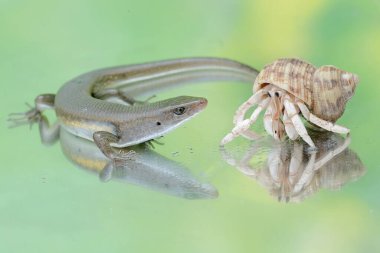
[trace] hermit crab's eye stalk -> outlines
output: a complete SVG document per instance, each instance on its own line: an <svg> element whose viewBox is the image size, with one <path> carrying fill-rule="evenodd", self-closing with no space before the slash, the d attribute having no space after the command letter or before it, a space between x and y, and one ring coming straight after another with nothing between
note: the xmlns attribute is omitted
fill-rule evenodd
<svg viewBox="0 0 380 253"><path fill-rule="evenodd" d="M186 107L177 107L179 108L175 108L173 112L175 113L173 114L180 115L184 114L184 113L186 109L184 108Z"/></svg>

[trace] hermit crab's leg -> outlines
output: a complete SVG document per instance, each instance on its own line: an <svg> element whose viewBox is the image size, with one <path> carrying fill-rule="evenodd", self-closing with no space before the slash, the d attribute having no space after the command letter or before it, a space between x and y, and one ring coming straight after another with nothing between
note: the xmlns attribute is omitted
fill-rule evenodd
<svg viewBox="0 0 380 253"><path fill-rule="evenodd" d="M284 98L284 105L289 117L293 123L294 127L299 135L300 135L305 142L309 144L312 148L316 148L315 144L314 143L308 134L304 125L301 119L298 114L298 112L295 106L288 95L287 94Z"/></svg>
<svg viewBox="0 0 380 253"><path fill-rule="evenodd" d="M244 137L249 140L256 140L260 138L260 135L249 129L246 129L248 130L242 132L240 135Z"/></svg>
<svg viewBox="0 0 380 253"><path fill-rule="evenodd" d="M273 108L272 107L272 103L270 103L266 111L265 112L263 122L264 120L264 127L266 131L269 135L274 136L273 131L272 125L273 123L273 117L272 112Z"/></svg>
<svg viewBox="0 0 380 253"><path fill-rule="evenodd" d="M345 140L344 143L339 146L333 150L329 152L324 156L316 161L314 166L314 170L318 170L319 169L332 159L338 155L346 149L349 145L351 141L351 139L349 135Z"/></svg>
<svg viewBox="0 0 380 253"><path fill-rule="evenodd" d="M230 133L225 136L222 140L220 144L220 145L224 145L229 142L231 141L242 133L246 131L257 119L257 118L261 111L267 107L270 101L270 100L269 96L259 103L258 107L256 108L249 119L246 119L237 123Z"/></svg>
<svg viewBox="0 0 380 253"><path fill-rule="evenodd" d="M248 129L244 131L239 134L249 140L256 140L261 136L259 135L253 131L252 131L249 129ZM235 126L240 122L242 121L245 114L245 111L244 114L242 114L240 118L236 119L234 117L234 122ZM258 104L263 98L262 96L260 99L259 97L259 101ZM236 118L236 115L235 116Z"/></svg>
<svg viewBox="0 0 380 253"><path fill-rule="evenodd" d="M260 90L261 97L258 98L257 104L261 104L259 103L264 99L269 96L270 97L272 96L274 99L274 94L275 88L270 85L267 86ZM260 136L254 132L248 129L247 130L240 133L240 135L250 140L257 140ZM243 111L245 110L238 112L235 115L234 121L235 125L242 121L247 110ZM276 139L280 139L273 134L273 131L268 129L265 130ZM265 116L264 118L264 123L267 122L267 126L268 124L272 124L273 121L269 119L265 120ZM275 129L276 134L281 135L283 135L276 130ZM238 110L239 111L243 106L244 108L244 103ZM235 116L240 115L239 118ZM271 110L271 109L269 109L268 114ZM254 93L258 95L258 92ZM269 106L271 106L272 102L271 102ZM266 116L269 117L274 117L272 116ZM274 110L272 109L273 112Z"/></svg>
<svg viewBox="0 0 380 253"><path fill-rule="evenodd" d="M298 102L297 104L302 114L305 118L305 119L318 126L329 131L335 132L337 133L346 134L350 132L350 130L342 126L337 125L319 118L319 117L316 116L309 111L306 105L301 102Z"/></svg>
<svg viewBox="0 0 380 253"><path fill-rule="evenodd" d="M286 97L286 93L280 90L276 90L274 93L274 96L277 97L277 105L279 112L279 116L282 116L282 120L284 127L286 133L291 140L293 140L297 139L299 135L294 127L293 123L289 117L287 112L288 111L284 110L284 98Z"/></svg>
<svg viewBox="0 0 380 253"><path fill-rule="evenodd" d="M234 119L233 117L233 122L235 125L239 122L243 121L244 117L244 116L249 109L256 104L259 104L260 102L263 98L263 96L267 95L267 89L261 89L255 93L244 103L239 107L235 114Z"/></svg>
<svg viewBox="0 0 380 253"><path fill-rule="evenodd" d="M287 111L285 111L283 115L283 122L285 126L285 130L288 136L291 140L293 140L297 139L299 135L298 134L293 124L293 123L289 117Z"/></svg>

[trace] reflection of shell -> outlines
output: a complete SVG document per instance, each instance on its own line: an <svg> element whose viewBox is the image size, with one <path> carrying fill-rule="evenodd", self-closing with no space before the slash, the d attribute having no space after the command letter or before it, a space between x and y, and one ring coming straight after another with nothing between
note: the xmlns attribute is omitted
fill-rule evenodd
<svg viewBox="0 0 380 253"><path fill-rule="evenodd" d="M342 136L328 132L322 133L318 133L311 132L316 142L318 149L316 156L316 162L331 156L333 158L316 170L311 173L305 171L308 163L311 158L312 153L309 153L307 145L299 146L302 147L301 155L298 159L302 160L302 165L295 171L291 171L290 163L293 158L297 158L297 151L298 142L293 142L285 143L272 149L268 156L268 164L264 169L266 176L274 180L265 186L269 189L270 193L280 201L300 202L315 193L321 188L333 190L339 189L344 185L350 182L354 181L363 176L366 170L356 153L347 148L335 156L333 155L337 149L341 148L345 140ZM298 185L305 173L310 177L298 192ZM279 171L272 173L270 163L274 162L278 164L275 168ZM273 177L274 173L277 177ZM259 181L262 178L258 177Z"/></svg>
<svg viewBox="0 0 380 253"><path fill-rule="evenodd" d="M339 69L333 66L324 66L317 68L311 64L302 60L296 59L285 58L279 59L272 63L264 67L264 68L257 77L254 84L254 92L256 92L267 84L272 84L288 92L304 102L312 113L321 118L328 121L334 122L343 114L346 103L352 96L358 82L357 75Z"/></svg>
<svg viewBox="0 0 380 253"><path fill-rule="evenodd" d="M350 141L350 137L345 138L338 134L329 132L324 132L310 131L310 135L315 141L317 147L317 151L309 149L309 146L303 142L296 141L278 142L273 143L271 138L262 138L252 143L248 149L237 149L230 153L221 148L221 153L224 160L244 174L260 183L272 196L280 201L291 202L300 202L316 193L321 189L325 189L334 190L339 189L346 184L357 180L366 173L366 169L357 154L348 148Z"/></svg>
<svg viewBox="0 0 380 253"><path fill-rule="evenodd" d="M332 161L323 166L319 171L319 183L320 187L326 188L332 190L340 189L342 186L348 182L356 181L359 178L365 174L366 170L363 164L357 154L350 149L346 149L340 154Z"/></svg>

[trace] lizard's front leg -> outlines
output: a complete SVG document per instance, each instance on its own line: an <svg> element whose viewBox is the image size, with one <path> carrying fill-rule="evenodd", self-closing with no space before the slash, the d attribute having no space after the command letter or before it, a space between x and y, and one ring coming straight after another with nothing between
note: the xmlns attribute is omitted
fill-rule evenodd
<svg viewBox="0 0 380 253"><path fill-rule="evenodd" d="M54 109L54 105L55 95L53 94L42 94L35 98L35 107L28 106L31 108L27 112L21 113L13 113L9 114L8 122L9 120L13 124L9 127L15 127L20 125L29 124L31 127L34 123L38 123L41 140L42 143L49 145L55 143L59 136L59 126L58 122L50 126L48 119L43 115L43 111L50 109Z"/></svg>
<svg viewBox="0 0 380 253"><path fill-rule="evenodd" d="M124 159L122 160L128 159L130 160L135 158L136 154L136 152L132 150L126 152L122 149L116 149L111 146L112 143L117 143L120 139L121 138L111 133L104 131L98 131L93 134L93 138L95 143L103 153L105 156L114 161L116 160L114 159Z"/></svg>

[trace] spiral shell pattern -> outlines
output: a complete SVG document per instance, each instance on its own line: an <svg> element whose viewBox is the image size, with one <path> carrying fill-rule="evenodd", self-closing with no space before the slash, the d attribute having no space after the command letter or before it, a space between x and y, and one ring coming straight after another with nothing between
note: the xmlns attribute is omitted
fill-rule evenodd
<svg viewBox="0 0 380 253"><path fill-rule="evenodd" d="M347 102L352 96L359 80L357 75L337 68L333 66L324 66L317 68L313 65L303 60L290 58L279 59L268 65L260 72L256 79L252 90L256 92L267 84L271 84L280 88L286 91L304 102L312 113L320 118L334 123L343 113Z"/></svg>

